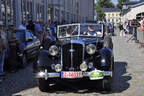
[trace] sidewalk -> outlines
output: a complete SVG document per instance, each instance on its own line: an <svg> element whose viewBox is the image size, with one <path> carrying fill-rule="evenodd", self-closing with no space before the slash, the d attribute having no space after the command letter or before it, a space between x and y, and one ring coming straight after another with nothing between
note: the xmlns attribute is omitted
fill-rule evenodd
<svg viewBox="0 0 144 96"><path fill-rule="evenodd" d="M143 83L144 77L144 50L142 47L141 49L139 48L140 44L136 43L127 43L126 41L129 39L130 35L127 35L127 37L120 37L118 33L118 35L113 37L114 47L115 62L124 62L126 63L125 68L125 73L123 73L123 77L118 77L119 76L121 76L118 74L121 74L121 70L116 70L120 72L119 73L115 75L118 75L117 78L116 79L120 82L114 85L116 87L115 90L115 91L120 90L124 89L123 88L123 87L125 88L129 88L121 93L125 96L142 96L144 89L144 81Z"/></svg>

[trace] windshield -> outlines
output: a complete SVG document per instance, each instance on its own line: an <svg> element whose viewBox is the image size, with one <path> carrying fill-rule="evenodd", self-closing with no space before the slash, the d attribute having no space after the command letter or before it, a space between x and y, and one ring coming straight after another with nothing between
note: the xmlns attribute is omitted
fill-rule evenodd
<svg viewBox="0 0 144 96"><path fill-rule="evenodd" d="M103 35L103 28L101 24L69 24L67 25L62 25L58 26L58 33L57 31L58 38L70 37L77 36L93 36L102 37Z"/></svg>
<svg viewBox="0 0 144 96"><path fill-rule="evenodd" d="M81 25L80 26L80 36L93 36L102 37L103 35L103 29L102 25L98 24L83 24Z"/></svg>
<svg viewBox="0 0 144 96"><path fill-rule="evenodd" d="M78 25L65 25L61 26L57 29L59 30L58 33L58 37L61 38L65 37L78 36Z"/></svg>

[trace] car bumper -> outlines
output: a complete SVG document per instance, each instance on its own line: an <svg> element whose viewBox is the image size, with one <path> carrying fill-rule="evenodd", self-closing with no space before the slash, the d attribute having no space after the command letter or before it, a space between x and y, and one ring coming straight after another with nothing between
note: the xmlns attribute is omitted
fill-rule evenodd
<svg viewBox="0 0 144 96"><path fill-rule="evenodd" d="M47 70L44 71L40 72L39 72L35 74L35 78L40 79L40 78L44 78L46 80L49 78L61 78L61 73L54 72L52 73L47 72ZM103 76L98 78L92 79L89 80L96 80L103 79L103 77L108 76L112 76L112 71L103 71ZM83 77L80 78L89 77L90 77L90 72L83 72ZM71 78L74 79L78 79L76 78ZM66 77L65 79L67 79ZM69 79L70 79L70 78L69 77Z"/></svg>

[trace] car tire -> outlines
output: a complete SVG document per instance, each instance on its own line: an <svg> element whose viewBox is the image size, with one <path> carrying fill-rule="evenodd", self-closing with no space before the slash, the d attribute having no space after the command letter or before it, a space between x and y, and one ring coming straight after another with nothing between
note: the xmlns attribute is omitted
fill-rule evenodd
<svg viewBox="0 0 144 96"><path fill-rule="evenodd" d="M104 78L101 82L101 87L103 91L105 91L110 92L112 88L112 77L108 76L109 77L104 77Z"/></svg>
<svg viewBox="0 0 144 96"><path fill-rule="evenodd" d="M49 84L50 86L50 81L48 80L42 79L38 79L38 86L40 90L40 91L44 92L48 92L50 88Z"/></svg>
<svg viewBox="0 0 144 96"><path fill-rule="evenodd" d="M21 64L22 65L19 67L24 68L27 66L27 58L25 54L22 56Z"/></svg>

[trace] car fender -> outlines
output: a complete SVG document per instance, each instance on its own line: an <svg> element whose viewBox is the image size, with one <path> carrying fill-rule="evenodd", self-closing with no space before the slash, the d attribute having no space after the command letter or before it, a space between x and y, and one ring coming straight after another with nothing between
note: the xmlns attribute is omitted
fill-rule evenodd
<svg viewBox="0 0 144 96"><path fill-rule="evenodd" d="M112 52L110 48L102 48L100 51L101 58L105 60L105 66L111 66L111 62Z"/></svg>
<svg viewBox="0 0 144 96"><path fill-rule="evenodd" d="M51 66L52 62L51 56L50 55L48 51L49 50L41 50L39 54L38 61L38 67L45 66Z"/></svg>

